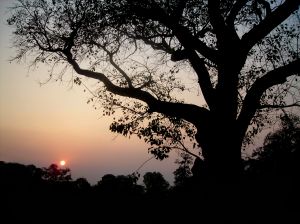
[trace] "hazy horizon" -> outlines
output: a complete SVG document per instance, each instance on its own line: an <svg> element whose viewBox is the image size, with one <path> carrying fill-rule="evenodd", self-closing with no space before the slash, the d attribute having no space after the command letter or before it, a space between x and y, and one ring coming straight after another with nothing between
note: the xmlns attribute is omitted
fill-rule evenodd
<svg viewBox="0 0 300 224"><path fill-rule="evenodd" d="M0 160L25 164L32 164L38 167L47 167L53 163L57 163L61 160L66 160L74 178L83 177L87 178L89 182L96 183L104 174L111 173L117 175L132 173L145 161L151 157L147 150L148 146L141 140L133 136L129 139L112 133L108 130L112 118L102 116L101 110L94 110L91 105L86 104L89 94L83 92L83 88L75 87L71 88L68 82L57 82L51 81L44 85L40 86L40 82L47 80L48 68L40 66L34 70L28 70L28 63L9 62L10 58L14 56L15 50L11 46L12 29L6 25L6 20L9 14L7 7L12 5L14 1L0 1L1 19L0 30L0 45L1 49L0 56ZM168 181L173 182L173 171L178 167L175 163L176 151L171 158L164 161L151 160L141 169L141 173L149 171L160 171Z"/></svg>

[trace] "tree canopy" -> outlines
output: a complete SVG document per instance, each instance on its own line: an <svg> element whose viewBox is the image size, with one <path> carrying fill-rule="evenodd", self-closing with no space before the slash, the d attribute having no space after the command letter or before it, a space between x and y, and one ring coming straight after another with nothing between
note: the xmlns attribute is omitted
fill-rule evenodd
<svg viewBox="0 0 300 224"><path fill-rule="evenodd" d="M42 178L47 181L52 182L67 182L72 180L69 168L59 168L58 165L54 164L52 164L47 168L43 168Z"/></svg>
<svg viewBox="0 0 300 224"><path fill-rule="evenodd" d="M299 85L298 78L300 70L299 47L299 1L291 0L280 1L268 0L201 0L122 0L118 1L104 0L19 0L12 9L8 24L14 27L14 45L18 50L15 60L19 60L31 56L32 64L45 63L54 67L49 77L54 78L55 68L61 68L61 76L69 67L73 72L72 78L75 84L82 84L86 82L85 77L96 80L98 84L96 89L92 89L93 96L89 102L96 104L100 102L105 115L113 115L119 108L123 116L117 116L110 129L125 136L134 134L143 139L151 145L149 151L159 159L164 159L172 149L176 148L203 159L208 173L219 176L238 175L241 165L241 147L264 127L270 111L278 108L299 106ZM189 89L199 94L195 102L191 103L184 96ZM201 147L201 156L190 149Z"/></svg>
<svg viewBox="0 0 300 224"><path fill-rule="evenodd" d="M249 171L255 174L262 174L274 176L290 176L295 177L299 176L299 166L300 156L299 152L300 146L300 116L290 115L286 114L281 116L280 125L279 129L274 132L269 133L265 138L263 146L256 149L253 154L253 158L248 161L249 165Z"/></svg>
<svg viewBox="0 0 300 224"><path fill-rule="evenodd" d="M158 172L148 172L144 174L143 179L143 183L145 184L146 190L148 193L152 194L159 193L163 193L167 192L168 188L169 188L169 184L164 178L162 174Z"/></svg>

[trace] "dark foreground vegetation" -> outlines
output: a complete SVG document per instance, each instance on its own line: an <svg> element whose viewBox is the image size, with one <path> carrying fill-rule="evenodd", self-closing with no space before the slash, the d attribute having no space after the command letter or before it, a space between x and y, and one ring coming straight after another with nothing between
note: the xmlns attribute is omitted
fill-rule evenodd
<svg viewBox="0 0 300 224"><path fill-rule="evenodd" d="M0 173L1 223L159 223L196 223L225 223L300 223L300 211L299 207L300 195L300 118L283 116L280 127L277 131L266 136L263 146L256 149L251 157L243 159L243 169L239 179L215 179L203 172L199 172L202 163L200 159L195 161L187 154L183 154L181 160L178 161L179 167L174 173L175 177L174 186L170 185L159 172L147 172L141 178L139 173L117 176L110 174L104 175L98 183L91 186L85 178L72 179L70 168L60 168L55 163L46 168L38 168L33 165L25 165L14 163L0 162ZM139 178L143 179L143 185L138 183Z"/></svg>
<svg viewBox="0 0 300 224"><path fill-rule="evenodd" d="M123 176L105 175L96 185L92 186L83 178L75 180L70 179L65 175L66 179L61 178L45 179L45 169L41 169L31 165L27 166L15 163L0 162L1 188L1 223L192 223L195 218L200 221L196 223L275 223L297 223L299 219L299 184L293 176L277 176L267 175L253 176L249 175L237 183L217 183L210 180L197 180L190 178L183 184L170 187L159 173L147 173L144 177L145 186L138 185L134 175ZM52 168L58 168L52 164Z"/></svg>
<svg viewBox="0 0 300 224"><path fill-rule="evenodd" d="M194 223L194 219L199 223L299 223L299 188L299 171L295 170L299 165L299 149L297 154L293 152L290 157L268 160L267 156L262 159L245 161L245 170L243 176L239 181L227 183L213 180L204 176L200 177L195 175L189 177L175 173L176 180L174 186L170 186L159 172L148 172L143 177L143 186L137 183L139 175L137 174L115 176L111 174L104 175L98 183L91 186L85 178L72 179L69 169L59 168L55 163L46 168L38 168L33 165L24 165L16 163L0 162L0 173L1 223ZM275 162L281 165L274 168ZM298 165L295 159L298 155Z"/></svg>

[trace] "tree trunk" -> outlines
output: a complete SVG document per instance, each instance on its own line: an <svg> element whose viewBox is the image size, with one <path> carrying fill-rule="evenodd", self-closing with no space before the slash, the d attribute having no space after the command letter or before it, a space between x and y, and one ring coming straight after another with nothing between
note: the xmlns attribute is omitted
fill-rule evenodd
<svg viewBox="0 0 300 224"><path fill-rule="evenodd" d="M199 161L194 163L193 171L195 175L200 174L199 177L203 177L204 176L208 178L223 181L227 181L231 182L239 179L241 173L242 167L241 150L242 140L237 130L234 126L234 124L225 123L224 121L212 122L210 126L202 129L198 128L196 139L202 149L204 160L199 167Z"/></svg>

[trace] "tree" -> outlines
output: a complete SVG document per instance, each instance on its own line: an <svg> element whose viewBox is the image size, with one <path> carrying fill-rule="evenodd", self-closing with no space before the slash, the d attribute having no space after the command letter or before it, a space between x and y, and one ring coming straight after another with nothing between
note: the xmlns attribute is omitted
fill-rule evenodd
<svg viewBox="0 0 300 224"><path fill-rule="evenodd" d="M86 178L80 177L81 178L77 178L74 182L75 187L79 190L84 191L90 190L91 186L89 182L88 182Z"/></svg>
<svg viewBox="0 0 300 224"><path fill-rule="evenodd" d="M42 182L42 169L38 168L33 165L25 165L17 163L8 163L1 161L0 162L0 174L1 182L0 189L2 188L6 188L6 190L12 191L17 188L18 189L25 190L29 188L38 187Z"/></svg>
<svg viewBox="0 0 300 224"><path fill-rule="evenodd" d="M68 182L72 180L69 168L59 168L58 165L54 164L52 164L47 168L43 168L42 171L42 179L43 179L50 182L58 182L56 183L63 182Z"/></svg>
<svg viewBox="0 0 300 224"><path fill-rule="evenodd" d="M104 197L108 197L111 199L112 195L114 197L131 197L135 196L140 195L142 194L144 190L143 187L137 184L137 180L138 180L136 176L132 174L130 175L121 175L115 176L111 174L107 174L102 177L102 178L96 185L98 192L102 193Z"/></svg>
<svg viewBox="0 0 300 224"><path fill-rule="evenodd" d="M190 155L186 153L181 153L181 160L176 160L176 163L179 164L179 167L173 172L174 176L174 182L175 186L179 186L185 184L185 183L192 175L191 166L193 162L191 155Z"/></svg>
<svg viewBox="0 0 300 224"><path fill-rule="evenodd" d="M298 177L300 168L299 164L300 158L300 117L294 115L282 114L281 119L280 128L276 131L268 134L265 139L263 146L256 149L253 154L253 158L249 160L249 171L258 174L265 174L271 176L287 176Z"/></svg>
<svg viewBox="0 0 300 224"><path fill-rule="evenodd" d="M299 1L291 0L280 1L268 0L202 0L121 0L116 2L109 0L18 0L7 23L14 27L14 45L18 50L15 60L20 60L31 54L34 64L45 63L57 68L61 66L71 67L78 75L74 79L75 84L84 84L83 76L98 81L97 90L90 90L94 95L88 102L96 104L100 102L106 115L113 115L118 108L124 114L112 123L110 130L127 136L135 134L150 144L149 151L159 159L164 159L172 149L177 148L200 158L197 153L193 153L191 149L200 147L205 164L205 170L210 176L218 178L235 178L240 175L242 161L241 156L241 147L263 128L270 111L286 107L299 106L299 90L298 78L300 69L299 48ZM203 94L194 105L181 98L188 89L196 89ZM50 77L55 77L52 71Z"/></svg>
<svg viewBox="0 0 300 224"><path fill-rule="evenodd" d="M162 193L167 192L168 188L169 188L169 184L164 178L162 174L158 172L146 172L143 177L143 181L146 187L146 192L152 194L158 194Z"/></svg>

